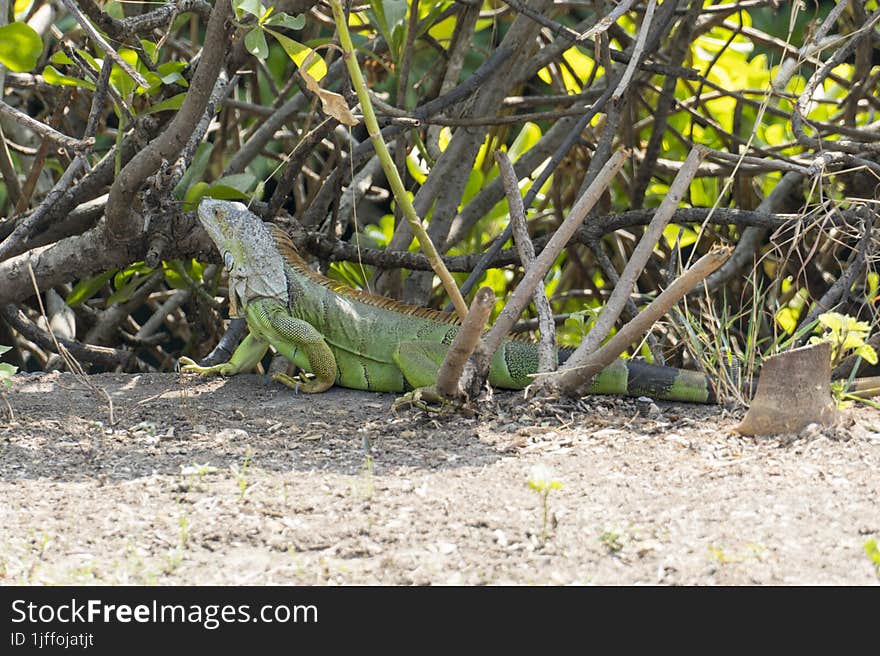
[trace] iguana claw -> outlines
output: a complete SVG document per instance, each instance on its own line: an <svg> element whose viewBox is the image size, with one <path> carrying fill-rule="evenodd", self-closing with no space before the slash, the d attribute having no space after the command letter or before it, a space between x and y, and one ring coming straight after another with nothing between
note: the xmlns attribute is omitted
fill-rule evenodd
<svg viewBox="0 0 880 656"><path fill-rule="evenodd" d="M415 407L427 412L439 413L450 407L451 402L438 393L434 386L420 387L400 397L396 398L392 406L392 410L396 410L402 407Z"/></svg>
<svg viewBox="0 0 880 656"><path fill-rule="evenodd" d="M332 381L328 382L322 381L316 378L305 378L304 373L297 377L292 377L283 373L276 373L272 375L272 380L281 383L294 390L295 393L303 392L304 393L321 393L333 385Z"/></svg>
<svg viewBox="0 0 880 656"><path fill-rule="evenodd" d="M202 375L222 374L234 373L228 363L224 363L208 367L202 366L190 358L185 356L181 356L178 361L178 371L188 373L196 373Z"/></svg>

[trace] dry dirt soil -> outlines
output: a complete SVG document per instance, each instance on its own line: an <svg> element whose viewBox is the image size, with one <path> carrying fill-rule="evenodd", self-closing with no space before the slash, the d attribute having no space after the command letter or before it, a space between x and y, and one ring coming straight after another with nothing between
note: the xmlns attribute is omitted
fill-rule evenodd
<svg viewBox="0 0 880 656"><path fill-rule="evenodd" d="M478 416L428 415L418 410L392 410L393 396L335 389L317 396L298 395L255 374L211 380L167 374L76 376L56 373L19 375L0 407L0 584L878 584L878 572L864 545L880 536L880 412L864 408L849 411L843 428L767 438L744 438L731 431L738 417L715 406L639 402L594 396L578 402L531 402L509 392L480 404ZM542 497L529 483L559 483L548 490L546 522Z"/></svg>

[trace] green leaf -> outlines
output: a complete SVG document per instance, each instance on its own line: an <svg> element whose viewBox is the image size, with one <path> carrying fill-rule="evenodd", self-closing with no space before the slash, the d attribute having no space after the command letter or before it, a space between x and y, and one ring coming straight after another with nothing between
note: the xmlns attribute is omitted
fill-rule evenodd
<svg viewBox="0 0 880 656"><path fill-rule="evenodd" d="M878 356L874 348L867 344L862 344L855 352L855 354L861 357L871 365L876 365L878 362Z"/></svg>
<svg viewBox="0 0 880 656"><path fill-rule="evenodd" d="M396 26L403 25L406 18L407 10L407 0L381 0L381 2L372 4L382 4L388 28L393 31Z"/></svg>
<svg viewBox="0 0 880 656"><path fill-rule="evenodd" d="M214 184L207 187L202 195L217 199L226 200L248 200L250 199L249 195L231 186L219 184Z"/></svg>
<svg viewBox="0 0 880 656"><path fill-rule="evenodd" d="M776 314L775 318L778 325L788 334L792 334L797 326L797 322L800 312L789 307L782 307Z"/></svg>
<svg viewBox="0 0 880 656"><path fill-rule="evenodd" d="M375 17L375 23L384 39L389 43L391 42L390 37L388 23L385 15L384 6L384 2L381 0L371 0L370 2L371 10Z"/></svg>
<svg viewBox="0 0 880 656"><path fill-rule="evenodd" d="M868 272L866 277L868 288L867 296L870 301L876 300L878 293L878 289L880 289L880 275L876 272Z"/></svg>
<svg viewBox="0 0 880 656"><path fill-rule="evenodd" d="M332 279L341 281L353 289L362 289L366 287L368 281L367 278L374 267L366 267L350 262L343 261L341 262L335 262L330 265L327 276ZM361 246L365 246L365 242L359 242Z"/></svg>
<svg viewBox="0 0 880 656"><path fill-rule="evenodd" d="M227 186L235 189L243 193L250 191L256 181L256 176L250 173L241 173L224 176L215 181L215 185Z"/></svg>
<svg viewBox="0 0 880 656"><path fill-rule="evenodd" d="M158 48L156 43L145 39L140 39L140 43L144 51L153 63L156 63L158 59Z"/></svg>
<svg viewBox="0 0 880 656"><path fill-rule="evenodd" d="M309 75L317 81L319 81L327 74L327 66L323 59L316 54L312 49L273 30L267 28L266 31L273 35L293 62L300 68L309 57L309 64L306 71Z"/></svg>
<svg viewBox="0 0 880 656"><path fill-rule="evenodd" d="M143 262L136 262L114 276L114 286L116 290L106 299L106 306L108 307L115 303L120 303L129 300L139 287L145 283L148 279L148 274L154 270Z"/></svg>
<svg viewBox="0 0 880 656"><path fill-rule="evenodd" d="M183 92L156 104L149 108L145 113L148 114L171 110L178 110L181 106L187 94Z"/></svg>
<svg viewBox="0 0 880 656"><path fill-rule="evenodd" d="M162 63L156 68L164 84L177 84L188 88L188 81L181 75L181 71L186 67L186 63L179 61Z"/></svg>
<svg viewBox="0 0 880 656"><path fill-rule="evenodd" d="M75 62L63 51L59 50L52 55L49 59L50 63L62 65L71 65Z"/></svg>
<svg viewBox="0 0 880 656"><path fill-rule="evenodd" d="M29 71L35 68L43 49L42 41L38 33L26 23L18 22L0 27L0 62L12 71L19 72Z"/></svg>
<svg viewBox="0 0 880 656"><path fill-rule="evenodd" d="M484 181L485 179L482 171L472 168L469 173L468 180L465 186L462 197L462 207L484 187Z"/></svg>
<svg viewBox="0 0 880 656"><path fill-rule="evenodd" d="M526 122L511 145L508 154L511 161L515 162L541 139L541 129L537 124L530 122Z"/></svg>
<svg viewBox="0 0 880 656"><path fill-rule="evenodd" d="M109 16L118 20L122 20L126 17L124 13L122 2L126 0L118 1L112 0L103 4L103 9Z"/></svg>
<svg viewBox="0 0 880 656"><path fill-rule="evenodd" d="M210 186L205 181L199 181L191 186L184 195L183 206L184 211L195 211L200 201L205 195Z"/></svg>
<svg viewBox="0 0 880 656"><path fill-rule="evenodd" d="M0 382L6 389L10 389L12 386L12 376L17 372L18 368L15 366L8 363L0 363Z"/></svg>
<svg viewBox="0 0 880 656"><path fill-rule="evenodd" d="M185 266L182 260L171 260L162 263L163 270L167 284L173 288L178 289L192 289L192 281L201 281L204 266L195 260L190 260Z"/></svg>
<svg viewBox="0 0 880 656"><path fill-rule="evenodd" d="M173 191L175 198L190 200L189 196L197 181L201 179L208 165L213 148L213 144L202 142L197 148L196 153L190 165L185 172L180 181ZM205 186L202 188L207 188L207 183L197 183Z"/></svg>
<svg viewBox="0 0 880 656"><path fill-rule="evenodd" d="M419 184L423 184L428 175L428 171L427 164L415 154L411 153L406 156L406 163L407 169L412 178Z"/></svg>
<svg viewBox="0 0 880 656"><path fill-rule="evenodd" d="M33 0L15 0L13 4L13 10L16 17L25 13L30 8L33 3Z"/></svg>
<svg viewBox="0 0 880 656"><path fill-rule="evenodd" d="M269 54L268 46L262 28L256 27L249 31L245 37L245 46L248 52L261 60L265 60Z"/></svg>
<svg viewBox="0 0 880 656"><path fill-rule="evenodd" d="M407 6L406 0L369 0L374 23L378 28L381 35L391 47L392 57L396 61L399 55L404 37Z"/></svg>
<svg viewBox="0 0 880 656"><path fill-rule="evenodd" d="M117 65L113 65L110 76L110 82L119 92L123 98L128 98L131 93L135 92L138 88L138 84L124 71ZM120 48L118 52L121 58L133 67L136 67L138 59L136 51L126 48Z"/></svg>
<svg viewBox="0 0 880 656"><path fill-rule="evenodd" d="M12 347L3 345L0 345L0 355L2 355L10 351Z"/></svg>
<svg viewBox="0 0 880 656"><path fill-rule="evenodd" d="M95 86L92 82L63 74L56 69L52 65L47 65L42 74L45 81L50 84L58 86L71 86L78 87L90 90L95 90Z"/></svg>
<svg viewBox="0 0 880 656"><path fill-rule="evenodd" d="M272 5L267 9L265 9L258 19L258 23L261 25L266 22L268 18L272 15L275 9Z"/></svg>
<svg viewBox="0 0 880 656"><path fill-rule="evenodd" d="M281 27L294 30L300 30L305 24L306 20L304 14L299 14L296 16L291 16L282 12L271 16L265 21L265 25L270 25L276 27Z"/></svg>
<svg viewBox="0 0 880 656"><path fill-rule="evenodd" d="M98 60L93 57L87 50L81 49L77 49L76 53L81 57L92 67L95 72L100 72L103 64L103 60Z"/></svg>
<svg viewBox="0 0 880 656"><path fill-rule="evenodd" d="M80 281L73 289L65 300L68 306L75 307L94 296L116 273L118 269L112 269L96 276Z"/></svg>
<svg viewBox="0 0 880 656"><path fill-rule="evenodd" d="M573 312L565 320L564 327L574 332L582 339L592 328L598 313L598 309L587 308Z"/></svg>
<svg viewBox="0 0 880 656"><path fill-rule="evenodd" d="M145 264L143 261L132 263L129 267L128 267L115 275L113 282L115 289L119 289L127 283L130 279L139 274L145 274L151 272L153 269Z"/></svg>
<svg viewBox="0 0 880 656"><path fill-rule="evenodd" d="M260 3L259 0L237 0L232 4L239 14L243 13L247 13L259 18L264 13L265 9Z"/></svg>
<svg viewBox="0 0 880 656"><path fill-rule="evenodd" d="M676 225L670 224L664 228L663 234L666 241L670 248L674 248L676 244L680 239L679 247L684 248L693 244L697 241L698 235L694 230Z"/></svg>

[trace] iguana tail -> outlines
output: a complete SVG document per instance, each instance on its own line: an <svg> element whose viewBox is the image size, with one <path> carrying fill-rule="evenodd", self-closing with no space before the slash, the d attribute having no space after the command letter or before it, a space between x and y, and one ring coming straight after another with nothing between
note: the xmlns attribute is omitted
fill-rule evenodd
<svg viewBox="0 0 880 656"><path fill-rule="evenodd" d="M618 359L595 377L588 391L591 394L605 394L635 396L645 396L655 399L703 403L716 403L716 396L714 386L706 374L699 372L652 364L637 360ZM559 349L559 361L561 365L573 352L568 349Z"/></svg>

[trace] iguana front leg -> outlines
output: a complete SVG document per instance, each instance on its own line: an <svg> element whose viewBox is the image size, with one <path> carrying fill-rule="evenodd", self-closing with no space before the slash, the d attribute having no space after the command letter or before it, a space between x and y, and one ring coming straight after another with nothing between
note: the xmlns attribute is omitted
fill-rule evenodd
<svg viewBox="0 0 880 656"><path fill-rule="evenodd" d="M336 359L320 332L307 322L290 316L283 304L266 299L249 304L247 310L248 322L252 332L257 332L291 362L295 362L294 355L300 349L305 355L314 378L310 379L302 375L295 378L278 372L271 377L275 380L303 393L317 393L325 391L333 385L336 379L337 371Z"/></svg>
<svg viewBox="0 0 880 656"><path fill-rule="evenodd" d="M180 371L198 373L202 375L211 375L215 374L226 375L234 375L243 371L248 371L253 369L266 353L269 343L250 333L234 351L228 362L208 367L201 366L190 358L184 356L179 359Z"/></svg>

